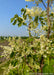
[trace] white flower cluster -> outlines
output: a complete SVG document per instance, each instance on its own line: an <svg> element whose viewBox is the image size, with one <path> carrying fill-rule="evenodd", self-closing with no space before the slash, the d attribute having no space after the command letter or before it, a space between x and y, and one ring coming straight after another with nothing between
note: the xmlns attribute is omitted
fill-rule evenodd
<svg viewBox="0 0 54 75"><path fill-rule="evenodd" d="M26 9L26 14L28 14L33 17L38 16L40 16L42 11L42 9L38 7L32 7L31 9L27 8Z"/></svg>
<svg viewBox="0 0 54 75"><path fill-rule="evenodd" d="M44 37L44 35L41 35L39 39L33 38L33 41L32 38L29 38L25 40L25 39L21 39L20 37L19 39L15 39L15 38L9 39L10 45L11 45L11 47L8 47L8 46L0 46L3 47L4 50L4 52L2 53L2 56L6 57L6 58L10 58L10 60L14 60L12 58L10 58L10 56L12 52L15 52L13 53L14 56L14 59L16 59L17 60L19 66L18 66L19 69L20 65L21 65L26 62L25 61L29 61L29 66L31 66L33 69L35 67L36 69L40 69L40 65L39 62L37 62L38 60L40 60L41 57L43 55L44 58L47 58L48 57L48 54L50 56L51 54L54 54L54 46L53 45L51 45L51 43L52 41L48 40L47 38ZM10 71L10 69L14 68L11 65L9 65L9 70L8 71ZM32 40L32 44L31 44L31 40ZM34 58L33 56L37 56ZM37 63L39 64L38 66ZM37 59L36 57L38 57ZM16 53L14 54L14 53ZM34 63L34 62L36 62ZM29 41L30 41L30 42ZM14 46L13 46L14 45ZM35 59L35 60L34 59ZM36 61L37 60L37 61ZM16 65L17 66L17 65ZM25 65L24 66L25 66Z"/></svg>
<svg viewBox="0 0 54 75"><path fill-rule="evenodd" d="M8 46L1 46L0 47L2 47L4 50L2 54L2 57L6 57L8 59L10 55L12 52L13 48Z"/></svg>

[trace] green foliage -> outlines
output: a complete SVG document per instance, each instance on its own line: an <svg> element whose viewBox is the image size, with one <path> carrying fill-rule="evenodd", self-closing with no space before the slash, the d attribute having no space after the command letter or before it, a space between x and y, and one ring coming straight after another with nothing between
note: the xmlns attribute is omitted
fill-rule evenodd
<svg viewBox="0 0 54 75"><path fill-rule="evenodd" d="M19 39L14 39L17 37L13 38L15 37L11 38L13 39L9 38L9 43L10 41L9 45L12 45L10 47L6 46L7 47L3 46L0 46L4 48L4 51L2 55L3 56L6 58L6 62L8 58L10 60L7 68L5 68L6 72L5 73L4 75L6 74L7 71L7 74L10 75L12 74L15 75L16 74L17 75L17 74L21 75L19 74L24 75L28 74L29 75L30 71L32 74L33 71L37 73L37 69L39 73L40 71L40 59L41 61L43 55L44 59L43 65L44 63L43 69L43 73L47 73L45 72L50 73L50 72L53 73L54 71L53 72L54 67L53 64L54 66L54 61L53 57L54 59L54 55L53 51L54 53L54 48L53 43L42 35L41 35L39 39L37 39L33 37L28 38L24 39L18 38ZM53 58L51 58L52 56ZM43 44L44 43L46 44Z"/></svg>
<svg viewBox="0 0 54 75"><path fill-rule="evenodd" d="M30 36L29 38L23 39L19 37L17 40L16 37L10 38L9 36L9 39L8 39L10 47L8 46L1 46L4 50L4 51L1 56L4 56L6 59L6 64L7 62L8 58L10 62L9 63L7 68L5 67L4 71L4 75L7 75L5 74L10 75L29 75L29 72L33 73L34 72L38 73L37 72L37 71L40 72L44 71L42 72L45 73L54 73L54 58L53 60L54 56L54 37L53 39L54 35L54 13L53 11L49 11L49 18L51 22L49 23L51 23L50 30L51 32L49 40L47 37L45 37L47 34L49 29L48 22L47 13L47 9L45 10L43 10L39 7L33 7L29 9L28 7L27 9L27 5L25 9L23 7L21 10L22 17L18 16L17 14L12 18L11 19L11 24L12 22L14 26L15 25L17 24L19 28L20 27L23 25L28 26L26 25L30 25L28 27L29 35L31 35L31 31L35 31L36 28L36 34L40 33L38 34L41 34L37 36L39 36L38 40L36 37L32 37ZM47 3L44 3L43 2L43 1L44 0L39 1L41 0L37 0L35 3L37 6L41 3L43 3L45 9L47 4ZM39 24L41 24L40 29L37 30L37 29L39 26ZM49 3L51 7L51 2L53 2L53 0L50 0L50 3ZM33 0L25 0L28 1L35 1ZM53 8L52 6L51 8ZM45 4L46 4L46 5L44 5Z"/></svg>
<svg viewBox="0 0 54 75"><path fill-rule="evenodd" d="M15 53L13 51L10 56L11 59L13 56L15 56Z"/></svg>
<svg viewBox="0 0 54 75"><path fill-rule="evenodd" d="M50 59L52 60L47 60L46 59L45 64L43 68L43 73L54 73L54 59Z"/></svg>
<svg viewBox="0 0 54 75"><path fill-rule="evenodd" d="M24 8L22 8L21 10L22 14L24 12Z"/></svg>
<svg viewBox="0 0 54 75"><path fill-rule="evenodd" d="M38 23L38 16L36 16L34 20L34 22Z"/></svg>
<svg viewBox="0 0 54 75"><path fill-rule="evenodd" d="M18 72L16 68L11 70L10 70L9 74L6 75L18 75Z"/></svg>
<svg viewBox="0 0 54 75"><path fill-rule="evenodd" d="M18 63L19 62L15 59L14 58L11 62L11 65L16 66Z"/></svg>
<svg viewBox="0 0 54 75"><path fill-rule="evenodd" d="M31 37L32 38L28 38L27 41L28 43L31 42L29 43L33 42L33 38Z"/></svg>
<svg viewBox="0 0 54 75"><path fill-rule="evenodd" d="M11 18L11 24L12 22L14 26L15 25L17 24L19 28L20 27L22 26L23 22L25 26L25 23L23 21L23 19L16 14L16 15L13 16L15 17Z"/></svg>

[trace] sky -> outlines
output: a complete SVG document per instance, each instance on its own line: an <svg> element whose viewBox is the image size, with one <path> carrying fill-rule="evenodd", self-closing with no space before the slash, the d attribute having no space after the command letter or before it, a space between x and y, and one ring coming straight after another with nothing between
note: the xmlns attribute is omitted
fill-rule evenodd
<svg viewBox="0 0 54 75"><path fill-rule="evenodd" d="M12 20L9 20L13 17L14 17L15 14L18 14L20 17L21 13L21 10L23 7L24 9L27 4L29 6L27 7L32 7L34 4L30 2L25 2L25 0L0 0L0 36L28 36L28 34L27 30L25 26L23 26L19 28L16 24L14 27L10 21Z"/></svg>

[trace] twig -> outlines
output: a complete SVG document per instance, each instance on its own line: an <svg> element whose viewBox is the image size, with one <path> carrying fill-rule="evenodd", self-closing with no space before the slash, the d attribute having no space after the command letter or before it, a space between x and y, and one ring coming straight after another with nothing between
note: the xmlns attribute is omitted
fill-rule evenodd
<svg viewBox="0 0 54 75"><path fill-rule="evenodd" d="M43 5L44 5L45 8L47 8L43 0L41 0Z"/></svg>

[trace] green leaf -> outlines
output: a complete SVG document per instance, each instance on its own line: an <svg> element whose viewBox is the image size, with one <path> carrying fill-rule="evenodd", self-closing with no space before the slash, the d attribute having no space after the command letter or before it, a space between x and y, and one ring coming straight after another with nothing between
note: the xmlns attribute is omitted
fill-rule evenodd
<svg viewBox="0 0 54 75"><path fill-rule="evenodd" d="M18 73L17 68L15 68L11 70L10 71L8 74L9 75L18 75Z"/></svg>
<svg viewBox="0 0 54 75"><path fill-rule="evenodd" d="M29 19L32 19L32 17L28 14Z"/></svg>
<svg viewBox="0 0 54 75"><path fill-rule="evenodd" d="M13 24L14 26L17 22L17 20L14 20Z"/></svg>
<svg viewBox="0 0 54 75"><path fill-rule="evenodd" d="M29 38L28 40L27 38L27 42L31 43L33 40L33 38Z"/></svg>
<svg viewBox="0 0 54 75"><path fill-rule="evenodd" d="M44 64L49 65L49 57L46 59L45 60Z"/></svg>
<svg viewBox="0 0 54 75"><path fill-rule="evenodd" d="M27 19L27 15L23 14L23 18L26 20Z"/></svg>
<svg viewBox="0 0 54 75"><path fill-rule="evenodd" d="M12 65L15 66L19 63L18 62L16 59L13 59L11 62Z"/></svg>
<svg viewBox="0 0 54 75"><path fill-rule="evenodd" d="M25 9L23 8L22 7L21 12L24 12Z"/></svg>
<svg viewBox="0 0 54 75"><path fill-rule="evenodd" d="M27 23L23 22L23 25L27 25Z"/></svg>
<svg viewBox="0 0 54 75"><path fill-rule="evenodd" d="M39 19L41 24L44 25L46 24L43 22L44 20L41 16Z"/></svg>
<svg viewBox="0 0 54 75"><path fill-rule="evenodd" d="M54 59L51 59L50 63L52 64L49 65L54 65Z"/></svg>
<svg viewBox="0 0 54 75"><path fill-rule="evenodd" d="M45 65L43 68L43 73L54 73L54 67L53 69L52 65Z"/></svg>
<svg viewBox="0 0 54 75"><path fill-rule="evenodd" d="M52 13L49 15L53 17L53 13Z"/></svg>
<svg viewBox="0 0 54 75"><path fill-rule="evenodd" d="M37 15L34 19L34 22L38 23L38 17Z"/></svg>
<svg viewBox="0 0 54 75"><path fill-rule="evenodd" d="M18 23L18 27L21 27L22 25L22 23Z"/></svg>
<svg viewBox="0 0 54 75"><path fill-rule="evenodd" d="M11 24L14 20L14 18L11 18Z"/></svg>
<svg viewBox="0 0 54 75"><path fill-rule="evenodd" d="M18 21L21 22L24 20L20 17L18 17Z"/></svg>
<svg viewBox="0 0 54 75"><path fill-rule="evenodd" d="M14 18L17 18L19 16L16 14L15 13Z"/></svg>
<svg viewBox="0 0 54 75"><path fill-rule="evenodd" d="M43 73L54 73L54 59L50 59L52 60L49 60L49 64L48 65L48 60L46 61L45 62L43 69Z"/></svg>
<svg viewBox="0 0 54 75"><path fill-rule="evenodd" d="M13 51L10 56L11 59L15 54Z"/></svg>
<svg viewBox="0 0 54 75"><path fill-rule="evenodd" d="M19 68L19 72L20 71L24 68L22 68L22 63Z"/></svg>

